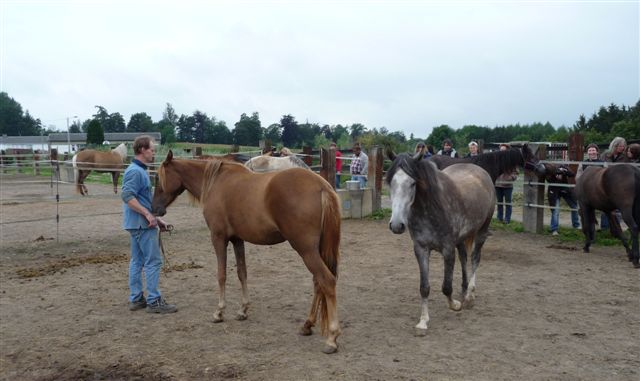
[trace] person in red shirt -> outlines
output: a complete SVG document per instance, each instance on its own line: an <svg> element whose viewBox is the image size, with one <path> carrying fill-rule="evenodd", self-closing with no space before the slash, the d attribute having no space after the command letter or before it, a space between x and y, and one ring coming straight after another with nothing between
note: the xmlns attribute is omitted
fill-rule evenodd
<svg viewBox="0 0 640 381"><path fill-rule="evenodd" d="M336 171L335 188L338 189L340 188L341 175L342 167L341 152L338 150L335 142L331 142L330 145L330 149L334 149L336 150L335 154L336 158Z"/></svg>

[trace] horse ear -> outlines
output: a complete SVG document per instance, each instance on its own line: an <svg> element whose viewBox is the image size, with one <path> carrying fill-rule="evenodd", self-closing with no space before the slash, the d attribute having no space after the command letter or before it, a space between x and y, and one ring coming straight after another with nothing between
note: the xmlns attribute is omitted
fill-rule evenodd
<svg viewBox="0 0 640 381"><path fill-rule="evenodd" d="M423 156L423 152L421 151L420 151L416 153L413 157L414 160L421 160Z"/></svg>
<svg viewBox="0 0 640 381"><path fill-rule="evenodd" d="M387 153L387 157L392 161L394 161L396 157L396 155L391 149L387 149L386 151Z"/></svg>
<svg viewBox="0 0 640 381"><path fill-rule="evenodd" d="M171 162L173 158L173 155L172 150L169 150L169 151L165 160L164 163L167 164Z"/></svg>

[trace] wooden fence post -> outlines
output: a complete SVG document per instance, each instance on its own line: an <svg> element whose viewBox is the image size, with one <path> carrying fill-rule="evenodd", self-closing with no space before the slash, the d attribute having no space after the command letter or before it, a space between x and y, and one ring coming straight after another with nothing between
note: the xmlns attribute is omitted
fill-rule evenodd
<svg viewBox="0 0 640 381"><path fill-rule="evenodd" d="M56 163L58 160L58 150L54 148L55 149L51 149L50 154L50 158L51 162L52 170L54 173L54 177L56 181L60 181L60 176L59 167Z"/></svg>
<svg viewBox="0 0 640 381"><path fill-rule="evenodd" d="M303 148L303 153L305 156L303 157L303 161L310 167L311 167L313 162L313 158L311 157L312 153L312 147L306 146L304 147Z"/></svg>
<svg viewBox="0 0 640 381"><path fill-rule="evenodd" d="M568 159L571 161L584 161L584 136L580 133L573 133L569 136ZM578 172L577 171L579 164L571 164L569 167L574 174ZM571 177L568 179L570 184L575 184L575 177Z"/></svg>
<svg viewBox="0 0 640 381"><path fill-rule="evenodd" d="M33 156L34 175L37 176L41 175L40 174L40 167L38 162L40 157L38 153L34 153Z"/></svg>
<svg viewBox="0 0 640 381"><path fill-rule="evenodd" d="M378 146L374 146L370 151L368 169L368 182L372 190L372 211L380 210L381 206L382 185L383 169L383 149Z"/></svg>
<svg viewBox="0 0 640 381"><path fill-rule="evenodd" d="M193 152L193 157L197 157L202 156L202 147L198 146L196 146Z"/></svg>
<svg viewBox="0 0 640 381"><path fill-rule="evenodd" d="M325 149L321 147L321 166L320 175L332 185L335 190L337 185L335 184L336 178L336 158L335 154L336 152L335 148Z"/></svg>
<svg viewBox="0 0 640 381"><path fill-rule="evenodd" d="M7 163L7 162L5 158L5 154L6 154L5 150L1 150L3 151L0 151L0 168L1 172L0 173L5 173L5 166Z"/></svg>
<svg viewBox="0 0 640 381"><path fill-rule="evenodd" d="M523 211L523 227L526 232L541 233L543 229L544 215L544 209L534 206L526 206L529 205L544 205L544 200L545 188L544 184L540 185L529 185L529 182L541 182L534 171L525 170L524 175L523 196L524 200ZM546 157L546 145L542 144L530 144L529 147L539 160L544 160Z"/></svg>

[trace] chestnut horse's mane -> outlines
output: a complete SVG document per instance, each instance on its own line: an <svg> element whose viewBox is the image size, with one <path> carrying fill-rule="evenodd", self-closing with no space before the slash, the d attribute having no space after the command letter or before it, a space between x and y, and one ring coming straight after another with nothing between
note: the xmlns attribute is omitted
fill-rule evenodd
<svg viewBox="0 0 640 381"><path fill-rule="evenodd" d="M236 163L218 159L212 157L204 163L203 179L200 191L200 197L198 197L189 191L186 190L190 205L201 205L205 203L210 190L214 183L218 173L223 164L230 165L243 169L249 172L241 163ZM158 168L158 181L163 190L166 188L166 169L164 164ZM174 159L174 162L187 163L194 162L194 160L190 160ZM195 160L196 162L202 162L199 160Z"/></svg>

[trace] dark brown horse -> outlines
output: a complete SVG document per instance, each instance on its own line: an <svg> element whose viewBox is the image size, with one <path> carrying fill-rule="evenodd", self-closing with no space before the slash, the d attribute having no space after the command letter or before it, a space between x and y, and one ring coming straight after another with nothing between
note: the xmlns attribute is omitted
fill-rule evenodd
<svg viewBox="0 0 640 381"><path fill-rule="evenodd" d="M88 190L83 182L92 170L99 172L111 172L114 189L114 193L117 193L117 188L120 172L124 170L124 162L127 156L127 147L125 143L122 143L112 150L107 152L98 151L89 149L78 152L72 159L75 177L76 191L84 196L88 194Z"/></svg>
<svg viewBox="0 0 640 381"><path fill-rule="evenodd" d="M612 234L621 240L627 252L628 258L636 268L640 268L640 256L638 242L638 234L640 223L640 169L630 164L614 164L604 168L593 166L589 166L576 181L575 194L579 204L582 221L582 228L585 238L584 252L589 252L589 248L595 237L595 210L601 210L609 215L610 230ZM629 228L632 244L630 248L614 213L616 209L620 210L623 219Z"/></svg>
<svg viewBox="0 0 640 381"><path fill-rule="evenodd" d="M512 171L518 167L522 167L526 170L533 170L539 175L544 175L545 167L540 163L538 159L532 152L528 145L524 144L520 149L513 148L503 151L496 151L463 158L454 158L444 155L436 155L432 156L428 159L434 162L437 166L441 170L453 164L466 163L476 164L486 170L489 174L494 184L498 176L503 173Z"/></svg>
<svg viewBox="0 0 640 381"><path fill-rule="evenodd" d="M337 349L336 339L340 333L336 302L336 286L339 255L340 229L340 206L337 195L328 182L313 172L298 168L272 173L254 173L242 165L213 158L207 161L174 159L170 150L167 157L158 170L158 179L152 203L153 212L158 215L164 215L168 206L185 190L202 205L204 217L211 232L211 238L218 262L219 303L214 315L214 322L222 322L225 303L225 292L227 249L229 241L233 244L242 291L242 303L237 318L242 320L247 319L248 299L244 241L259 245L271 245L287 241L299 253L308 269L313 274L314 296L308 317L301 330L302 335L310 335L319 313L321 321L321 331L328 334L324 353L334 353Z"/></svg>

